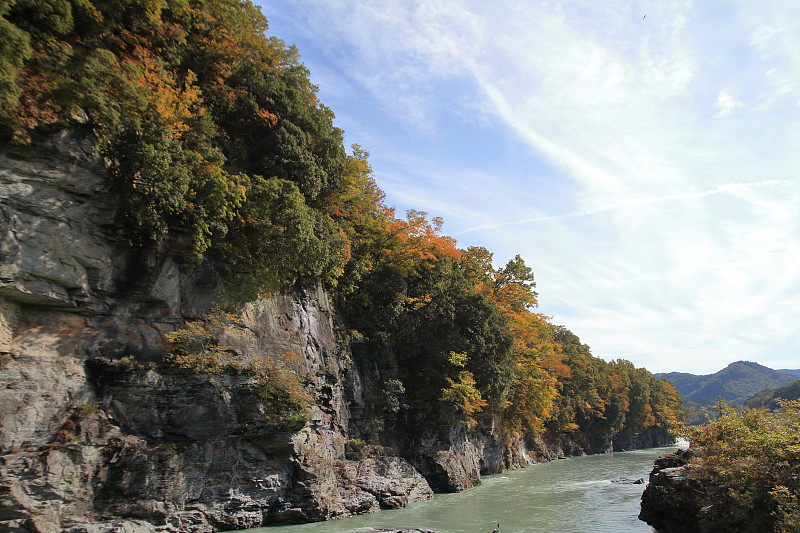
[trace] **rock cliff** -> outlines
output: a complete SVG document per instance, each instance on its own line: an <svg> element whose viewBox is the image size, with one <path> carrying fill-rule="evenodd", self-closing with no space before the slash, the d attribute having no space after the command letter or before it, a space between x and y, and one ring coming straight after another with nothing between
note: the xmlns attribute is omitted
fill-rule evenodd
<svg viewBox="0 0 800 533"><path fill-rule="evenodd" d="M232 286L212 266L169 254L169 245L146 251L131 248L120 233L101 159L87 140L65 134L36 140L35 148L0 147L0 530L77 533L174 531L197 532L254 527L270 523L315 521L403 506L432 497L433 491L461 491L475 486L483 475L565 456L609 451L612 439L581 443L564 437L507 440L496 434L477 434L458 420L442 420L439 412L407 412L392 422L393 447L367 445L354 454L353 445L374 437L377 431L369 416L371 402L393 377L392 360L382 368L357 368L348 346L338 314L322 287L308 287L250 301L232 299ZM202 318L220 301L233 302L237 321L216 334L224 371L196 372L163 362L168 333ZM262 380L244 369L269 362L267 369L300 377L309 402L308 413L296 413L264 393ZM659 444L658 437L619 437L614 448ZM282 370L275 365L293 353Z"/></svg>
<svg viewBox="0 0 800 533"><path fill-rule="evenodd" d="M164 252L136 253L119 238L100 160L86 142L65 135L42 140L36 150L5 147L0 152L0 454L0 531L206 531L252 527L275 521L318 520L401 506L433 495L428 483L405 459L383 453L356 461L345 458L345 442L357 434L349 408L360 408L361 381L339 332L337 318L324 290L316 287L241 304L235 333L224 339L226 361L244 365L260 358L297 354L296 368L312 398L309 420L267 416L274 410L254 393L255 377L236 373L199 374L155 364L166 347L164 334L207 311L221 295L225 285L213 269L181 261Z"/></svg>
<svg viewBox="0 0 800 533"><path fill-rule="evenodd" d="M666 455L656 460L649 478L649 482L642 496L640 519L659 531L675 533L709 531L715 530L701 527L701 507L698 495L700 491L699 483L692 478L686 466L693 453L690 448Z"/></svg>

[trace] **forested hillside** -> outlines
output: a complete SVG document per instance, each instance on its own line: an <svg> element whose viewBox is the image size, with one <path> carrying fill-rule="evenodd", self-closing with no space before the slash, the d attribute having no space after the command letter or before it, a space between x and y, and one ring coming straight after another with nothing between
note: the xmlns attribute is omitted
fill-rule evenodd
<svg viewBox="0 0 800 533"><path fill-rule="evenodd" d="M375 440L401 410L436 404L442 412L458 415L474 427L494 427L509 435L561 433L582 439L674 424L682 415L680 396L670 384L622 359L609 363L594 357L576 335L536 311L537 297L532 269L518 256L497 267L491 252L483 248L460 249L454 239L442 234L442 220L419 211L396 214L373 178L366 151L357 145L347 152L332 112L317 100L316 89L295 48L274 37L266 37L267 19L248 1L233 0L0 0L0 135L5 143L35 145L42 137L66 130L91 138L106 162L108 180L116 198L118 236L142 251L165 248L185 262L208 263L236 282L227 304L235 305L237 295L321 282L334 294L348 326L352 350L361 368L398 365L388 394L373 406Z"/></svg>
<svg viewBox="0 0 800 533"><path fill-rule="evenodd" d="M791 383L797 377L789 373L768 368L753 362L737 361L716 373L708 375L697 375L675 372L664 374L659 374L658 377L669 380L682 395L687 405L692 408L699 417L695 422L702 422L705 416L711 412L711 408L720 400L730 404L743 405L747 399L764 391Z"/></svg>
<svg viewBox="0 0 800 533"><path fill-rule="evenodd" d="M743 404L747 407L757 409L759 408L776 409L780 407L781 403L791 401L797 401L800 397L800 379L785 386L766 390L761 393L750 398Z"/></svg>

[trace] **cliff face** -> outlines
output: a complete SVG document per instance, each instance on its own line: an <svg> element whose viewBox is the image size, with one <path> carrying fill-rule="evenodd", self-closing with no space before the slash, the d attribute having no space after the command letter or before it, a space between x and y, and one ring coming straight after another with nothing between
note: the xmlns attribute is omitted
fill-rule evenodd
<svg viewBox="0 0 800 533"><path fill-rule="evenodd" d="M142 532L149 531L199 532L254 527L270 523L322 520L402 506L431 497L434 491L465 491L481 481L479 476L558 457L608 451L611 441L576 443L566 438L549 443L539 438L507 442L497 434L477 434L455 419L425 433L418 430L433 413L407 413L393 430L396 449L368 446L355 453L347 441L376 434L366 414L369 402L393 376L393 367L357 369L340 329L342 324L325 292L319 286L237 304L238 323L219 335L225 364L238 368L294 354L291 371L303 378L304 389L311 399L308 417L287 416L284 407L259 392L260 380L247 372L195 372L157 363L168 346L165 334L202 317L231 287L213 268L171 255L168 249L146 253L131 249L119 235L101 161L88 142L64 135L39 141L34 148L0 147L0 531ZM622 436L614 448L647 445Z"/></svg>
<svg viewBox="0 0 800 533"><path fill-rule="evenodd" d="M659 531L674 533L686 533L702 531L719 531L728 529L723 525L717 530L704 520L704 515L709 515L709 509L702 509L699 496L702 491L701 485L692 477L687 465L693 454L693 450L687 449L663 456L656 461L649 478L649 482L642 496L640 519Z"/></svg>
<svg viewBox="0 0 800 533"><path fill-rule="evenodd" d="M246 364L262 356L277 358L293 352L311 398L310 421L268 417L272 407L254 393L255 378L246 375L200 374L148 364L120 364L123 356L155 360L166 348L164 334L209 309L222 292L223 281L210 269L177 262L167 254L138 257L115 235L112 206L98 158L78 140L59 136L33 150L6 148L0 152L0 493L0 531L106 531L116 519L125 519L128 530L199 531L253 527L273 521L318 520L403 505L433 495L426 481L404 458L378 453L355 462L345 457L345 443L357 434L350 411L361 403L361 381L337 330L337 318L322 289L284 294L243 304L236 333L225 339L228 360Z"/></svg>

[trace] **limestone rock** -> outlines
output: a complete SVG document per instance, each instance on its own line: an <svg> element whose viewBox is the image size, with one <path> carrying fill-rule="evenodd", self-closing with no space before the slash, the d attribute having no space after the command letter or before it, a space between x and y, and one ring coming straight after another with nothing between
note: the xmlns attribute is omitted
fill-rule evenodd
<svg viewBox="0 0 800 533"><path fill-rule="evenodd" d="M400 508L414 502L430 499L434 495L426 480L406 460L396 456L375 455L358 460L329 459L313 454L303 457L297 467L299 481L293 488L292 497L274 510L272 517L279 521L300 522L338 518L386 509Z"/></svg>

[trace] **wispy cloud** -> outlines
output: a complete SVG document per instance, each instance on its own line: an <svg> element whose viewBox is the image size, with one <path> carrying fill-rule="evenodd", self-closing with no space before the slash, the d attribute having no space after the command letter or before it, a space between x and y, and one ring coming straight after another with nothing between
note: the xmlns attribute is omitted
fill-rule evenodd
<svg viewBox="0 0 800 533"><path fill-rule="evenodd" d="M599 355L627 357L654 370L715 371L734 359L797 362L800 313L800 175L800 4L769 0L759 3L672 1L553 2L405 0L276 0L264 8L279 35L309 45L299 48L336 113L340 124L372 153L376 177L394 202L446 216L446 227L465 245L480 244L495 252L499 260L521 253L537 274L541 311L576 332Z"/></svg>
<svg viewBox="0 0 800 533"><path fill-rule="evenodd" d="M540 222L547 222L595 215L619 209L642 206L664 202L694 200L722 193L733 193L739 195L744 191L755 188L770 186L788 186L789 182L782 180L766 180L766 181L746 183L734 183L722 185L706 191L682 193L650 198L633 198L590 210L579 211L565 214L533 217L512 221L478 226L462 230L460 234L482 230L497 229L505 227Z"/></svg>
<svg viewBox="0 0 800 533"><path fill-rule="evenodd" d="M728 89L723 89L719 92L715 106L717 112L714 116L714 118L722 118L730 115L740 108L745 106L743 102L735 98L731 91Z"/></svg>

